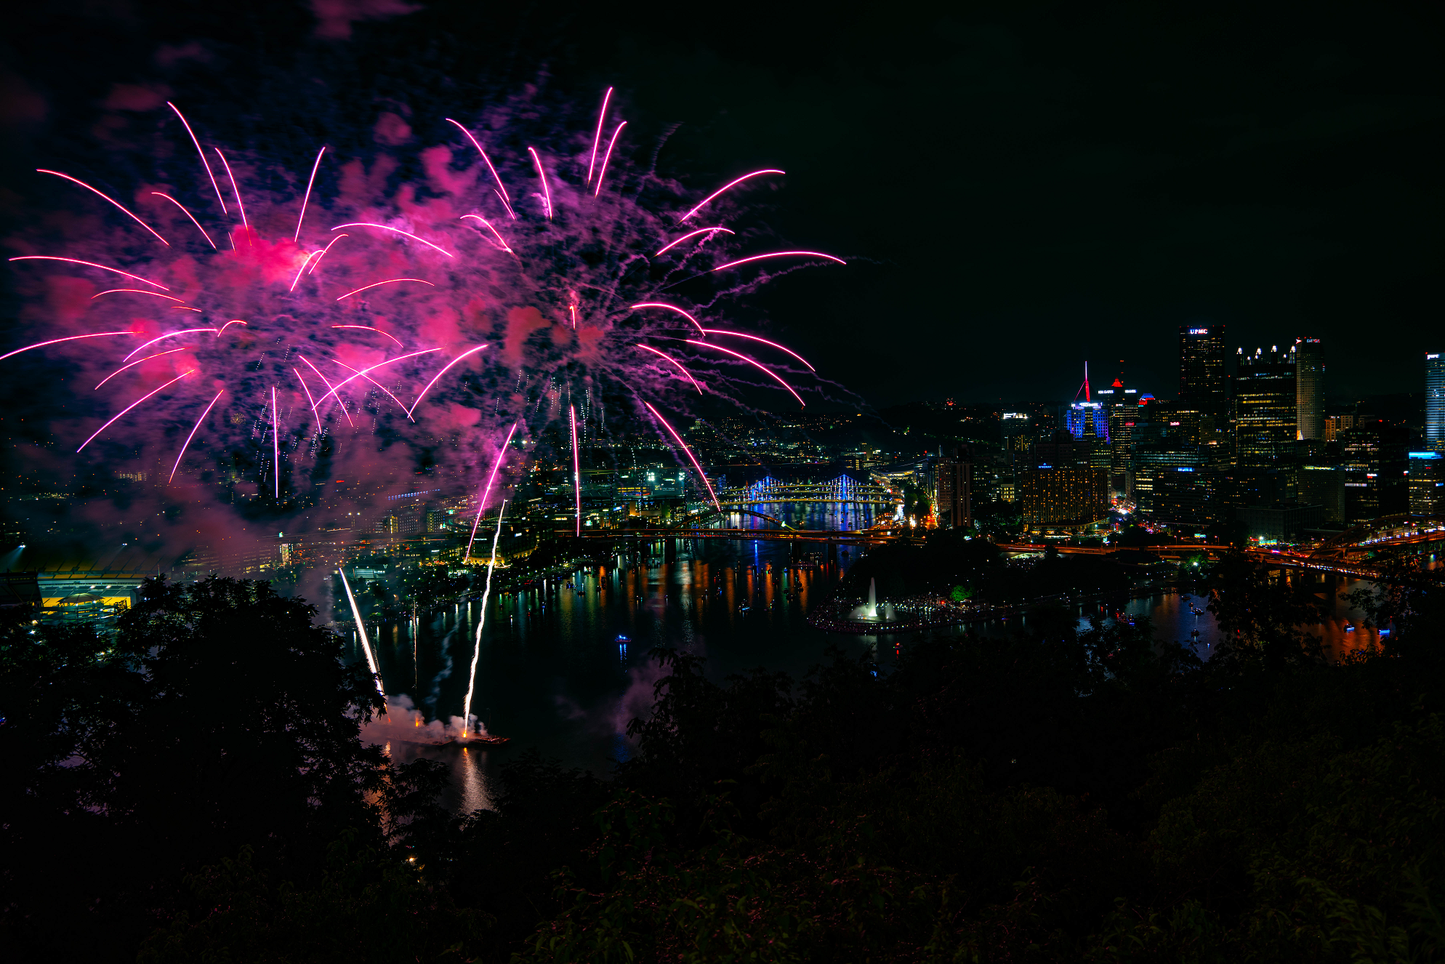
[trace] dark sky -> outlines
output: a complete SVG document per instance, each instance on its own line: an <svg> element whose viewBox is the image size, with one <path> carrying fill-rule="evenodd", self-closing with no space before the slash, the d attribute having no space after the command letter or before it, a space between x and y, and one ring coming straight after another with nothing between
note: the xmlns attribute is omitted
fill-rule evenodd
<svg viewBox="0 0 1445 964"><path fill-rule="evenodd" d="M1325 338L1330 394L1340 396L1421 389L1424 351L1445 345L1439 306L1445 101L1442 6L1185 4L817 5L671 5L432 2L409 14L349 24L349 16L400 10L403 0L316 0L311 3L91 3L26 5L0 39L0 119L5 141L0 202L12 210L34 167L97 155L102 104L117 84L162 84L228 139L302 162L319 136L336 144L394 102L427 116L486 102L537 78L576 97L581 118L609 84L642 146L677 124L657 163L702 194L729 177L764 164L789 171L766 216L783 240L848 256L847 269L794 273L752 302L771 324L829 375L875 405L950 395L963 401L1071 397L1086 359L1107 376L1126 358L1131 382L1167 398L1176 392L1176 329L1181 323L1226 322L1229 346L1266 347L1308 332Z"/></svg>

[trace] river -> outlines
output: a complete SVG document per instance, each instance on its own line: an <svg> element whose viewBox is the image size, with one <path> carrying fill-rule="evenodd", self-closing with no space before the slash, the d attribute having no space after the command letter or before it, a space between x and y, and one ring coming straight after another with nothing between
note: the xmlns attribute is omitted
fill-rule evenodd
<svg viewBox="0 0 1445 964"><path fill-rule="evenodd" d="M788 542L699 540L682 542L673 562L658 555L638 564L593 565L520 593L493 593L482 637L472 710L492 734L511 738L506 746L488 749L426 746L454 734L461 715L480 606L479 600L434 612L419 621L368 625L392 711L367 733L400 763L421 756L445 761L453 770L451 807L468 810L490 805L489 776L498 762L535 747L544 756L605 775L613 760L628 757L627 722L650 708L659 671L646 655L655 646L669 646L706 658L709 675L716 679L755 668L787 672L798 678L823 661L830 645L853 657L872 651L884 666L909 639L907 633L877 637L824 633L805 624L810 606L834 591L842 574L861 552L857 547L839 546L839 562L830 565L822 554L802 564L790 563ZM1125 612L1152 619L1156 637L1192 645L1207 660L1221 639L1203 598L1161 593L1128 601ZM1363 627L1363 616L1336 599L1333 618L1315 629L1334 656L1377 641L1376 630ZM975 624L972 628L987 635L1011 632L1027 624L1027 616L1009 621ZM1079 606L1081 627L1099 607L1097 603ZM1354 581L1336 581L1334 593L1357 587ZM353 634L352 658L363 658Z"/></svg>

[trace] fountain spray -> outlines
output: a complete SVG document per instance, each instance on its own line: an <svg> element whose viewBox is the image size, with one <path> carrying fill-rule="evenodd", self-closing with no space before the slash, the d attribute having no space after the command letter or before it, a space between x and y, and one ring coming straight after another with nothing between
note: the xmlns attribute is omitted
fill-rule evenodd
<svg viewBox="0 0 1445 964"><path fill-rule="evenodd" d="M500 536L506 501L504 499L499 507L497 527L495 532L479 618L469 676L468 686L464 706L462 738L466 738L470 722L470 706L474 692L475 678L480 651L480 644L485 621L493 572L496 564L497 548Z"/></svg>

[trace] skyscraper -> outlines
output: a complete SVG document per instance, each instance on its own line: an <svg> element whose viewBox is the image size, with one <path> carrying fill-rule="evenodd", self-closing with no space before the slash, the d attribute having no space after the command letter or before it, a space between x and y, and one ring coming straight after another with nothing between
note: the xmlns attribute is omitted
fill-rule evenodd
<svg viewBox="0 0 1445 964"><path fill-rule="evenodd" d="M1226 360L1223 324L1204 327L1180 327L1180 378L1179 401L1182 407L1198 412L1202 415L1220 418L1226 414Z"/></svg>
<svg viewBox="0 0 1445 964"><path fill-rule="evenodd" d="M1293 351L1295 359L1296 379L1297 438L1301 440L1324 439L1324 362L1320 338L1305 336L1296 339Z"/></svg>
<svg viewBox="0 0 1445 964"><path fill-rule="evenodd" d="M1254 355L1239 354L1238 371L1234 378L1234 425L1236 441L1236 456L1241 465L1261 465L1289 452L1298 436L1296 412L1297 395L1294 353L1278 353L1276 348L1268 355L1257 349Z"/></svg>
<svg viewBox="0 0 1445 964"><path fill-rule="evenodd" d="M972 465L960 455L939 458L934 467L935 481L935 499L938 511L945 527L966 528L971 522L971 497Z"/></svg>
<svg viewBox="0 0 1445 964"><path fill-rule="evenodd" d="M1435 352L1426 354L1426 447L1433 451L1445 453L1445 353Z"/></svg>

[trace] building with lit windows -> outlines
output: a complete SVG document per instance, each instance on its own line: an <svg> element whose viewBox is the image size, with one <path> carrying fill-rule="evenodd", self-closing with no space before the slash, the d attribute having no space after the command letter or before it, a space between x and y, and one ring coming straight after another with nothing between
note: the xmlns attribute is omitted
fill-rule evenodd
<svg viewBox="0 0 1445 964"><path fill-rule="evenodd" d="M1205 326L1185 326L1180 328L1180 385L1178 399L1181 406L1205 415L1223 419L1227 415L1225 327L1221 325Z"/></svg>
<svg viewBox="0 0 1445 964"><path fill-rule="evenodd" d="M1324 437L1327 442L1338 440L1343 432L1354 427L1358 416L1351 414L1328 415L1324 420Z"/></svg>
<svg viewBox="0 0 1445 964"><path fill-rule="evenodd" d="M1380 420L1362 422L1341 434L1341 457L1345 475L1346 523L1353 524L1368 522L1379 517L1408 511L1409 497L1407 482L1407 430Z"/></svg>
<svg viewBox="0 0 1445 964"><path fill-rule="evenodd" d="M1077 439L1081 439L1087 435L1092 435L1107 443L1110 439L1110 431L1108 413L1103 403L1097 401L1073 402L1067 411L1067 426L1070 433Z"/></svg>
<svg viewBox="0 0 1445 964"><path fill-rule="evenodd" d="M1297 337L1293 350L1296 372L1297 439L1312 440L1324 438L1324 375L1325 369L1321 342L1318 337Z"/></svg>
<svg viewBox="0 0 1445 964"><path fill-rule="evenodd" d="M1110 506L1107 470L1079 464L1055 466L1049 463L1042 463L1021 472L1018 484L1018 503L1023 524L1032 531L1058 527L1084 528L1105 520Z"/></svg>
<svg viewBox="0 0 1445 964"><path fill-rule="evenodd" d="M1409 510L1412 515L1440 516L1445 515L1445 455L1437 451L1409 451L1408 462Z"/></svg>
<svg viewBox="0 0 1445 964"><path fill-rule="evenodd" d="M1197 466L1178 465L1161 468L1152 474L1150 489L1150 518L1158 524L1199 529L1206 524L1207 487L1203 470Z"/></svg>
<svg viewBox="0 0 1445 964"><path fill-rule="evenodd" d="M1436 452L1445 453L1445 353L1435 352L1426 354L1426 448Z"/></svg>
<svg viewBox="0 0 1445 964"><path fill-rule="evenodd" d="M1176 469L1185 468L1189 470L1186 474L1196 473L1201 466L1200 452L1196 447L1171 445L1168 441L1152 444L1136 444L1133 456L1133 485L1132 494L1141 513L1148 516L1156 515L1155 483L1158 479L1173 473L1177 475Z"/></svg>
<svg viewBox="0 0 1445 964"><path fill-rule="evenodd" d="M942 457L934 464L935 499L942 526L956 528L966 528L971 522L970 500L971 496L971 463L959 457Z"/></svg>
<svg viewBox="0 0 1445 964"><path fill-rule="evenodd" d="M1291 452L1297 439L1297 394L1295 364L1292 352L1279 353L1276 346L1268 355L1258 348L1253 355L1238 354L1238 371L1233 378L1233 415L1237 460L1242 464L1265 464Z"/></svg>

